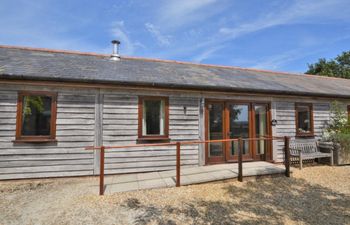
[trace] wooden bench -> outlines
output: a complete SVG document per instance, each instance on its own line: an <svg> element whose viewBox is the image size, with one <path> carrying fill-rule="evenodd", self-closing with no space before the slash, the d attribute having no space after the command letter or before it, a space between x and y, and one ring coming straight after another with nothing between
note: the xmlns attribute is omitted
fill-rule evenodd
<svg viewBox="0 0 350 225"><path fill-rule="evenodd" d="M324 158L330 158L330 163L333 167L333 150L332 150L328 153L320 152L319 143L318 141L308 142L300 142L292 141L290 144L290 156L299 159L299 169L302 169L303 160L311 159Z"/></svg>

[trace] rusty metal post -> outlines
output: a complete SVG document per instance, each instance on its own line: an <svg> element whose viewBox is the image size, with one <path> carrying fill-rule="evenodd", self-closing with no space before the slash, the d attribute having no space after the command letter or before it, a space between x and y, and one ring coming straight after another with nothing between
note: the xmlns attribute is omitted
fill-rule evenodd
<svg viewBox="0 0 350 225"><path fill-rule="evenodd" d="M180 155L180 150L181 144L180 142L176 142L176 187L180 187L180 160L181 162Z"/></svg>
<svg viewBox="0 0 350 225"><path fill-rule="evenodd" d="M104 195L104 157L105 147L103 146L101 146L100 151L100 190L99 194L102 195Z"/></svg>
<svg viewBox="0 0 350 225"><path fill-rule="evenodd" d="M284 139L285 156L285 166L286 170L285 171L285 175L286 177L290 177L290 151L289 147L290 137L285 136Z"/></svg>
<svg viewBox="0 0 350 225"><path fill-rule="evenodd" d="M241 183L243 180L243 167L242 163L243 157L243 140L240 136L238 146L239 146L238 149L238 179Z"/></svg>
<svg viewBox="0 0 350 225"><path fill-rule="evenodd" d="M181 144L180 142L176 142L176 187L180 187L180 160L181 162L180 155L180 150Z"/></svg>

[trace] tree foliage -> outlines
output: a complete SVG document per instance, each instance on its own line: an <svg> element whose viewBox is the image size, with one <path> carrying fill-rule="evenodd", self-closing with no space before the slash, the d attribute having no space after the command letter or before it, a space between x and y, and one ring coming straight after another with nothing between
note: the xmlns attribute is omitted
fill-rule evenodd
<svg viewBox="0 0 350 225"><path fill-rule="evenodd" d="M350 51L346 51L339 55L334 59L327 60L323 58L319 59L319 61L313 64L308 64L309 70L305 73L308 74L319 75L333 77L337 77L350 79Z"/></svg>
<svg viewBox="0 0 350 225"><path fill-rule="evenodd" d="M340 144L341 147L346 150L346 154L350 153L350 119L347 114L346 110L342 104L336 101L335 101L331 104L330 113L331 116L329 125L323 133L323 137L321 138L325 141L332 141L332 142Z"/></svg>
<svg viewBox="0 0 350 225"><path fill-rule="evenodd" d="M26 117L24 118L28 118L32 113L32 109L36 109L37 111L41 113L44 112L44 104L43 100L41 96L25 96L24 101L24 108L23 113Z"/></svg>

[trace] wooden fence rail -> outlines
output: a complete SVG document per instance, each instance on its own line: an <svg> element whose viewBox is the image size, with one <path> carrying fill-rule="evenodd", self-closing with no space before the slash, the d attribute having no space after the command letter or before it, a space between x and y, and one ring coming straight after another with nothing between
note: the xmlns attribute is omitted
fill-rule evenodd
<svg viewBox="0 0 350 225"><path fill-rule="evenodd" d="M285 148L284 149L285 161L284 159L285 167L285 176L290 177L290 158L289 145L290 137L284 136L286 137L264 136L266 137L252 138L237 138L231 139L209 140L202 141L200 140L189 141L175 142L166 143L146 144L138 144L119 146L99 146L97 147L91 146L84 148L87 150L100 150L100 173L99 177L100 182L99 187L99 194L103 196L105 187L104 182L105 150L112 149L128 148L143 147L166 146L176 146L176 187L179 187L181 184L181 148L182 145L188 145L205 144L222 142L231 142L238 141L238 179L241 183L243 180L243 151L244 141L275 140L283 140Z"/></svg>

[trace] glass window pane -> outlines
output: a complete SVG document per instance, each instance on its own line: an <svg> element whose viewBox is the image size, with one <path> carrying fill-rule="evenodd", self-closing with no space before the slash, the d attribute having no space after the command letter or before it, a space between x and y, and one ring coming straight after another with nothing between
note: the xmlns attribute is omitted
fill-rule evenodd
<svg viewBox="0 0 350 225"><path fill-rule="evenodd" d="M244 138L248 138L249 136L249 106L247 105L242 104L242 105L231 104L229 107L230 119L229 117L230 123L230 138L237 138L241 137ZM239 142L234 142L233 146L231 143L231 155L237 155L238 143ZM243 154L248 154L249 152L249 141L243 141Z"/></svg>
<svg viewBox="0 0 350 225"><path fill-rule="evenodd" d="M164 120L165 114L165 102L162 100L144 100L143 103L143 135L164 135L165 119Z"/></svg>
<svg viewBox="0 0 350 225"><path fill-rule="evenodd" d="M209 110L209 140L218 140L223 139L223 104L209 104L208 108ZM209 156L222 156L223 154L223 145L222 141L217 143L209 143Z"/></svg>
<svg viewBox="0 0 350 225"><path fill-rule="evenodd" d="M46 136L50 135L51 117L51 106L52 98L47 96L23 96L22 119L22 135L27 136L45 135Z"/></svg>
<svg viewBox="0 0 350 225"><path fill-rule="evenodd" d="M297 113L298 119L297 117L298 122L297 127L299 133L307 133L311 132L311 116L310 107L308 106L297 106Z"/></svg>
<svg viewBox="0 0 350 225"><path fill-rule="evenodd" d="M262 137L266 136L267 132L267 107L264 105L256 105L254 106L255 112L255 125L256 137ZM264 140L257 140L256 143L257 154L263 154L265 153L266 141Z"/></svg>

